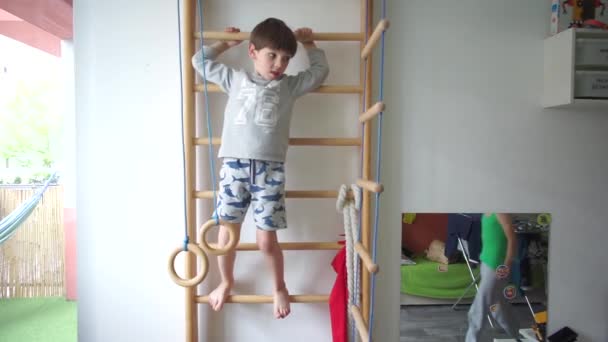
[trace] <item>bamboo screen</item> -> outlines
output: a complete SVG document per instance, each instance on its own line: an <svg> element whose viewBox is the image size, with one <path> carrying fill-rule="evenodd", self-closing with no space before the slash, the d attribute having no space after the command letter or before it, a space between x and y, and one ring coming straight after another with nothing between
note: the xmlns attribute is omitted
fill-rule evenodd
<svg viewBox="0 0 608 342"><path fill-rule="evenodd" d="M0 298L16 298L65 296L64 277L64 239L63 216L63 189L59 186L51 186L46 191L42 199L32 214L17 230L11 238L0 245ZM35 189L26 186L14 187L0 187L0 218L4 217L35 193Z"/></svg>

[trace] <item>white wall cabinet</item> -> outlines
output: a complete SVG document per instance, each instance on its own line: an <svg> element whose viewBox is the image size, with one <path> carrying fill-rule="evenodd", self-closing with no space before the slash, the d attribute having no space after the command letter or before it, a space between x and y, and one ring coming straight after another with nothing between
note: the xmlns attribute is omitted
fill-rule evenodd
<svg viewBox="0 0 608 342"><path fill-rule="evenodd" d="M543 108L569 105L590 101L608 104L608 31L593 29L568 29L544 40L544 85L542 101Z"/></svg>

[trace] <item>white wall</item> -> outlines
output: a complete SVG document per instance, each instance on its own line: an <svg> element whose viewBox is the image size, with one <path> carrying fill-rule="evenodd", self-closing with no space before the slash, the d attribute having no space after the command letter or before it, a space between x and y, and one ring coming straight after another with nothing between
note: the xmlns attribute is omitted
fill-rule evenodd
<svg viewBox="0 0 608 342"><path fill-rule="evenodd" d="M606 341L608 337L608 285L603 258L608 232L605 228L608 185L605 178L608 170L608 105L563 110L541 109L543 41L549 31L549 1L464 0L460 1L394 0L388 2L392 24L388 38L386 89L385 145L384 182L388 185L383 198L383 217L390 218L390 224L396 227L401 211L435 212L486 211L526 212L545 211L555 214L550 245L549 316L551 332L567 325L579 333L582 341Z"/></svg>
<svg viewBox="0 0 608 342"><path fill-rule="evenodd" d="M103 2L82 1L75 3L75 48L78 151L77 156L78 187L79 341L178 341L184 339L183 290L170 281L166 269L167 256L183 239L182 171L177 29L175 3L163 1L129 1L108 0ZM331 341L327 304L304 305L294 304L289 318L282 321L273 320L270 305L229 305L221 314L212 314L201 305L200 332L201 340L218 341L268 340ZM355 32L359 30L359 1L342 0L329 3L319 0L305 2L272 0L261 2L224 0L207 2L205 28L219 31L230 24L249 32L256 23L269 16L281 17L294 27L307 26L326 32ZM337 189L340 184L353 182L358 172L359 152L353 148L338 148L322 151L313 147L293 147L288 156L288 188L306 190ZM298 100L291 129L293 137L353 137L359 134L357 95L310 95ZM287 201L290 228L278 235L282 241L332 241L342 230L341 215L335 212L334 200L294 200ZM292 294L329 293L336 277L329 263L336 252L286 252L286 279ZM237 294L269 294L272 288L268 270L259 253L245 252L237 258ZM319 43L326 49L332 70L327 84L354 84L358 82L358 45L351 43ZM379 341L397 340L398 300L378 306L376 329ZM239 65L247 64L245 44L221 57L228 63ZM377 288L378 298L398 297L398 278L393 277L395 287L383 287L383 274ZM225 97L211 94L213 115L220 116ZM306 56L299 54L287 72L296 72L305 65ZM249 225L244 228L242 242L254 241L254 228ZM204 294L217 282L211 274L200 290ZM200 189L210 188L208 172L200 175ZM214 120L215 133L220 133L220 120ZM201 219L209 216L207 201ZM205 152L200 163L206 169ZM391 240L390 232L382 238ZM399 237L395 229L392 240Z"/></svg>
<svg viewBox="0 0 608 342"><path fill-rule="evenodd" d="M183 225L180 105L175 5L172 1L78 1L74 3L75 37L77 156L78 271L79 300L78 304L79 341L183 341L183 291L169 280L166 265L169 251L179 245Z"/></svg>
<svg viewBox="0 0 608 342"><path fill-rule="evenodd" d="M389 271L397 268L399 213L403 211L445 212L474 210L545 211L554 213L550 276L550 330L569 325L587 341L606 340L608 281L603 270L601 251L608 234L604 229L607 186L604 177L607 170L606 107L565 110L542 110L539 105L542 83L542 40L548 31L548 2L466 0L458 2L412 0L387 2L392 25L387 39L386 112L383 177L386 189L381 206L380 262L383 267L378 286L376 341L395 341L398 334L398 273ZM79 254L79 334L82 341L183 340L183 291L169 281L165 269L167 253L181 241L182 217L181 159L176 24L174 4L158 2L126 2L113 1L75 3L78 158ZM269 307L243 306L239 322L225 327L246 326L241 333L260 339L267 330L282 339L286 330L299 329L288 337L292 340L312 330L326 330L328 322L321 309L294 306L294 316L277 324L266 318ZM331 20L315 17L312 10L293 11L293 7L270 1L268 7L230 22L249 30L255 19L278 12L295 26L357 28L336 14L355 10L356 5L338 2L341 10L329 9ZM316 102L338 105L318 94L301 100L294 121L294 134L330 135L330 128L341 123ZM337 225L339 221L331 211L303 201L300 208L289 213L295 227L284 237L306 239L319 223L307 223L308 210L323 210L322 219ZM290 171L295 173L314 152L292 149ZM308 107L314 115L328 115L331 125L321 127L303 117ZM291 176L293 187L316 188L312 178ZM323 271L323 285L304 284L298 289L324 287L331 273ZM267 292L269 284L256 281L251 287ZM288 273L289 284L299 281L297 271ZM321 186L337 185L333 176ZM246 280L258 279L258 275L244 274ZM208 324L209 318L201 314L202 325ZM327 51L334 60L340 53ZM223 12L216 4L210 11ZM259 263L258 255L247 263ZM215 24L224 24L219 15ZM289 256L288 263L299 265Z"/></svg>

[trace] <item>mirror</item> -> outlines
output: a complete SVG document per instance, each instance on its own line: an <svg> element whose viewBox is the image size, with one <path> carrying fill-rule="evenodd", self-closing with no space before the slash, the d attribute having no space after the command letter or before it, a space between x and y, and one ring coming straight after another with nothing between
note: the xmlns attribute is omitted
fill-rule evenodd
<svg viewBox="0 0 608 342"><path fill-rule="evenodd" d="M551 214L540 213L402 213L401 218L402 233L401 274L401 298L400 341L494 341L494 339L515 340L513 334L525 341L543 340L546 328L548 251Z"/></svg>

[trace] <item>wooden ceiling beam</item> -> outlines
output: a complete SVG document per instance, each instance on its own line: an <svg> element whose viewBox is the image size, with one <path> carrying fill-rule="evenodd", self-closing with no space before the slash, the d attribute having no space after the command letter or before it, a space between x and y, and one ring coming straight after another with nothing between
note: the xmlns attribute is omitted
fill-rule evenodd
<svg viewBox="0 0 608 342"><path fill-rule="evenodd" d="M0 8L13 15L20 18L25 21L62 40L70 40L73 36L73 8L69 1L63 0L0 0Z"/></svg>

